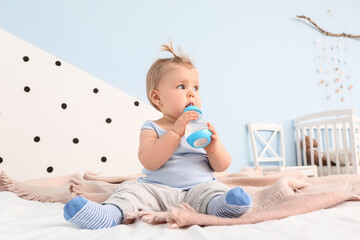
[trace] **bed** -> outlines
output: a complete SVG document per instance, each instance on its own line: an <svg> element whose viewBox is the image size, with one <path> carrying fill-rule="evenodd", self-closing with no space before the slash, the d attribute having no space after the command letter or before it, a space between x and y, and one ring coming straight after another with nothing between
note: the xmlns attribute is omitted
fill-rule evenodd
<svg viewBox="0 0 360 240"><path fill-rule="evenodd" d="M256 224L232 226L210 226L206 227L194 226L184 229L170 229L165 225L150 225L144 222L139 221L131 225L120 225L110 229L94 231L88 230L81 230L65 221L62 217L62 210L64 205L60 203L44 203L33 201L24 200L9 192L0 192L0 238L15 240L44 239L48 240L53 239L129 239L243 239L325 239L358 239L360 216L360 207L358 202L345 202L334 208L326 209L302 215L294 216L284 219L264 222Z"/></svg>
<svg viewBox="0 0 360 240"><path fill-rule="evenodd" d="M65 202L73 196L63 195L59 198L31 198L29 192L9 187L15 185L28 189L39 178L45 186L35 187L43 195L50 194L50 190L69 192L68 182L60 188L50 184L50 179L76 174L81 176L88 170L98 172L106 179L111 176L122 176L141 172L141 167L137 159L138 133L142 123L146 120L159 118L159 114L148 105L121 91L72 66L64 61L4 31L0 30L0 160L0 168L1 176L6 174L12 178L11 183L1 178L0 191L0 239L171 239L262 239L266 238L287 239L358 239L357 233L360 222L360 204L356 201L347 201L360 199L359 185L360 179L350 181L342 179L341 183L330 183L328 188L319 188L320 184L316 184L315 179L307 179L297 173L293 175L273 175L263 176L259 169L245 171L237 173L225 173L216 177L230 186L241 185L255 198L252 213L237 219L231 219L221 223L218 218L201 215L180 209L163 216L174 217L176 213L184 214L187 224L177 223L178 228L170 228L168 224L149 224L144 219L140 219L129 225L120 225L113 228L94 231L80 229L64 220L63 209Z"/></svg>
<svg viewBox="0 0 360 240"><path fill-rule="evenodd" d="M354 109L342 109L338 110L328 111L305 115L294 120L296 136L297 162L299 166L314 165L318 165L318 175L322 176L338 174L360 174L360 168L359 164L360 156L360 118L356 116Z"/></svg>

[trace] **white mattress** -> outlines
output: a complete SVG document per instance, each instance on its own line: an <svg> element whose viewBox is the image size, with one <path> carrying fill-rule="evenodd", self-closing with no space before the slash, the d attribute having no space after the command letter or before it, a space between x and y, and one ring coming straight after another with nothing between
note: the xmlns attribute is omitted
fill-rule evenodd
<svg viewBox="0 0 360 240"><path fill-rule="evenodd" d="M64 220L62 215L64 204L58 203L44 203L24 200L9 192L0 192L0 240L34 239L38 240L43 239L75 239L80 240L103 239L150 239L154 240L165 239L248 239L256 240L257 239L307 239L327 239L360 239L360 202L346 202L335 207L301 215L289 217L281 220L269 221L256 224L231 226L217 226L205 227L193 226L186 229L170 229L163 225L152 225L139 221L131 225L120 225L112 228L93 231L80 229Z"/></svg>

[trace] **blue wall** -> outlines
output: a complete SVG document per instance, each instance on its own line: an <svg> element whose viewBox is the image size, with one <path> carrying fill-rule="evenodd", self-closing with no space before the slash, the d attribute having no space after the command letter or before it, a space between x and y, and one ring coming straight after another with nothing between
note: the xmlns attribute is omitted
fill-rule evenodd
<svg viewBox="0 0 360 240"><path fill-rule="evenodd" d="M181 45L183 49L194 61L200 73L203 109L207 119L217 128L221 139L233 157L233 162L229 170L235 172L244 166L252 164L252 160L246 122L276 122L284 124L287 160L287 165L295 165L295 146L292 120L302 115L319 111L338 108L354 108L360 114L359 98L360 86L360 41L351 39L331 40L351 47L348 52L354 89L345 102L337 101L327 101L318 84L320 74L316 72L317 67L316 56L319 52L314 44L315 39L326 40L305 22L296 20L296 14L305 15L315 19L318 24L329 31L360 34L360 1L352 0L337 1L333 0L310 1L260 0L250 1L224 0L220 1L162 0L151 1L145 0L119 1L109 0L46 1L42 0L0 0L0 27L17 36L128 93L147 103L145 91L145 78L148 68L156 58L165 55L159 54L159 47L171 38L175 45ZM328 8L336 18L329 17Z"/></svg>

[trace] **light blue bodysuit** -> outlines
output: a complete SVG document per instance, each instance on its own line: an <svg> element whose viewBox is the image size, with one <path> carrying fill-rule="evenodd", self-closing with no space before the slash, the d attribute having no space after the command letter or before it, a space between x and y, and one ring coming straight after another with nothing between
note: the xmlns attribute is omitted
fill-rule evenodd
<svg viewBox="0 0 360 240"><path fill-rule="evenodd" d="M185 137L182 137L181 142L169 160L162 165L158 170L149 170L144 168L142 172L146 176L138 179L138 182L163 184L174 188L178 188L183 190L187 190L200 183L214 180L213 175L213 171L210 166L206 153L204 149L196 149L192 147L186 142ZM154 121L149 120L144 123L141 129L150 129L155 131L160 139L167 131L157 125Z"/></svg>

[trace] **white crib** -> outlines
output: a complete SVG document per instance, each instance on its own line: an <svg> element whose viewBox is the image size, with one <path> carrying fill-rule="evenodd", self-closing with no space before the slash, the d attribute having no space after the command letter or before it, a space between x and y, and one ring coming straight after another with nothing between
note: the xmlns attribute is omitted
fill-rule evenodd
<svg viewBox="0 0 360 240"><path fill-rule="evenodd" d="M318 175L322 176L338 174L360 174L359 162L360 146L360 117L356 117L354 109L344 109L338 110L322 112L306 115L298 118L294 120L296 136L297 163L299 166L314 165L318 165ZM308 143L306 148L306 143Z"/></svg>

